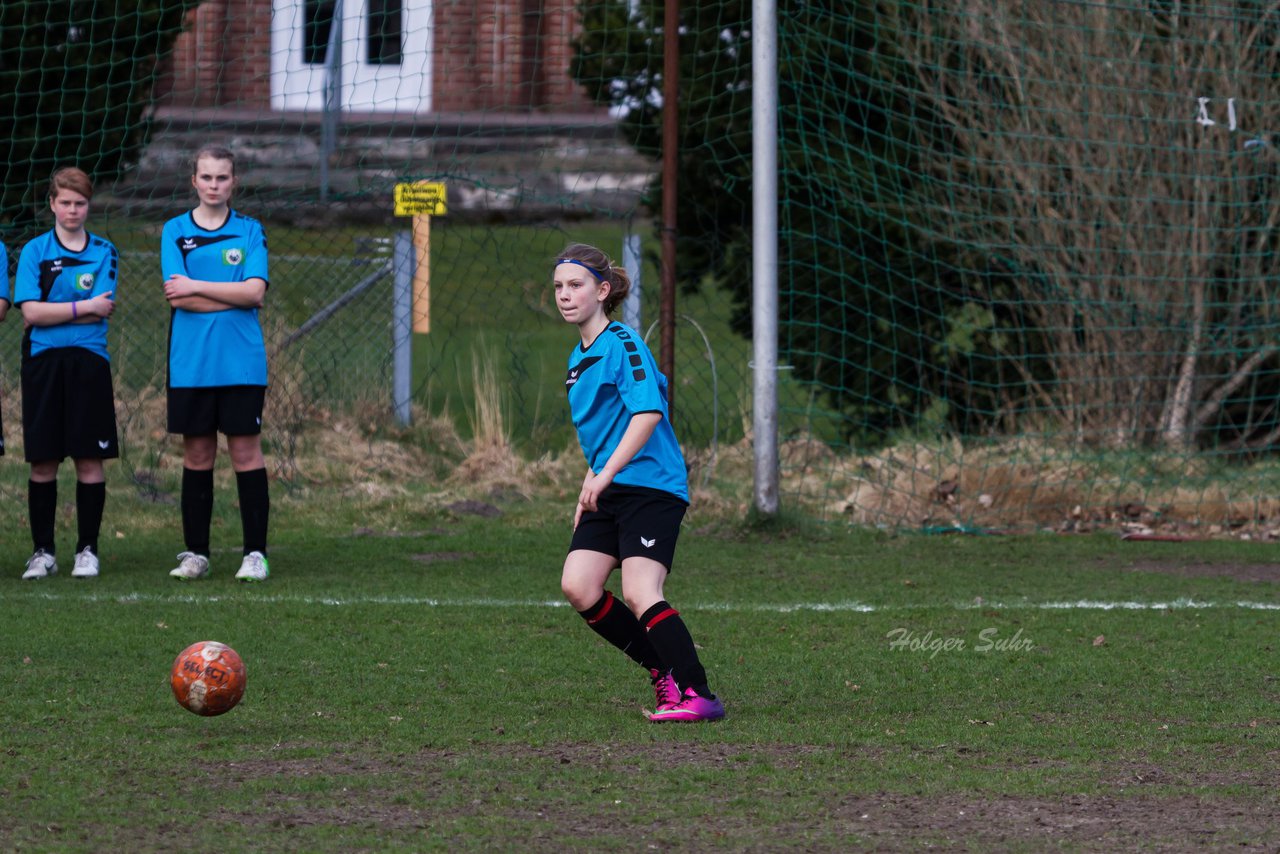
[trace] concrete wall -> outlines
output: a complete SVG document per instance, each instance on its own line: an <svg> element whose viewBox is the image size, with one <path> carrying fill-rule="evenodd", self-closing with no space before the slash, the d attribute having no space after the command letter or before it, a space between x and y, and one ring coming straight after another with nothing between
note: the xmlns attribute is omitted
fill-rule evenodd
<svg viewBox="0 0 1280 854"><path fill-rule="evenodd" d="M450 214L462 217L536 219L627 215L636 212L657 164L642 157L620 139L613 120L598 114L545 114L517 116L482 113L435 114L417 118L345 115L329 165L329 197L321 198L321 117L307 114L239 112L227 109L183 110L160 109L153 136L137 167L101 202L131 212L170 211L176 199L190 199L190 157L197 148L208 143L224 144L236 153L241 181L240 197L261 216L282 220L357 221L392 219L392 191L397 182L420 180L444 181L449 187Z"/></svg>

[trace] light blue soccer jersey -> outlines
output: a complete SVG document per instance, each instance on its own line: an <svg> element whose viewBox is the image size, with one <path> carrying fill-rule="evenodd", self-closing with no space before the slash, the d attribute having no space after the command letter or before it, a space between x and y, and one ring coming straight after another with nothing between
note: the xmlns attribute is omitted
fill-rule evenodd
<svg viewBox="0 0 1280 854"><path fill-rule="evenodd" d="M614 478L614 483L663 490L688 503L687 472L682 452L670 423L667 400L667 379L659 371L650 350L635 331L622 323L611 322L587 348L577 345L569 356L566 383L572 416L585 457L592 471L599 473L620 442L633 415L656 411L663 416L653 434L637 454Z"/></svg>
<svg viewBox="0 0 1280 854"><path fill-rule="evenodd" d="M21 250L14 285L14 306L28 301L60 303L82 301L110 292L117 298L118 255L115 247L109 241L87 232L85 246L79 253L61 245L53 229L28 242ZM51 326L30 327L23 335L23 359L34 357L48 349L78 346L108 359L106 318L90 323L64 323Z"/></svg>
<svg viewBox="0 0 1280 854"><path fill-rule="evenodd" d="M171 318L169 346L169 385L176 388L267 385L267 362L264 339L257 308L230 307L218 312L195 312L174 308ZM269 283L267 241L259 222L231 210L222 226L211 230L200 227L189 212L169 220L163 228L161 242L161 267L164 280L177 273L195 280L215 282L241 282L258 277Z"/></svg>

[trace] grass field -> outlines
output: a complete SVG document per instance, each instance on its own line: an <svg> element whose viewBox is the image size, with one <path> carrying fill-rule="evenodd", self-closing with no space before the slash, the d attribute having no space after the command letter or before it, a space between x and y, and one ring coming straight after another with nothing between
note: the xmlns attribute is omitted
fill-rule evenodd
<svg viewBox="0 0 1280 854"><path fill-rule="evenodd" d="M163 432L161 397L129 397L127 455L110 467L102 579L77 583L66 576L75 528L69 467L64 467L59 521L64 573L42 584L17 580L29 551L15 382L18 327L6 323L8 458L0 478L0 664L0 850L55 851L641 850L1275 850L1280 847L1278 629L1280 565L1266 542L1121 542L1116 535L1019 537L899 536L798 522L756 529L741 524L743 460L721 465L690 514L668 596L689 621L729 717L712 725L655 727L640 712L652 698L645 675L592 634L559 598L558 575L581 458L571 446L558 377L573 336L546 303L545 261L570 237L604 243L621 239L620 224L580 224L571 230L458 226L439 231L435 331L414 343L419 421L410 431L389 427L382 399L389 318L383 292L363 296L285 365L308 379L295 387L322 411L324 383L341 381L373 415L335 414L268 440L273 476L272 581L256 588L233 584L240 529L225 463L220 465L213 579L184 587L166 577L179 544L177 443ZM741 438L748 345L728 332L726 295L705 293L689 306L716 357L680 363L676 420L689 452ZM363 275L352 248L367 234L276 232L270 330L293 330ZM201 719L178 708L165 682L174 655L202 638L231 643L248 663L249 688L243 703L224 717ZM156 292L134 293L115 318L118 387L161 377L165 312ZM470 436L487 429L474 393L472 362L493 366L490 391L509 441L483 447ZM145 288L152 234L126 227L109 235L136 258L134 287ZM916 495L890 474L936 484L941 472L910 458L874 484L886 495ZM806 407L805 390L784 380L784 435ZM794 467L835 482L837 460L824 454ZM920 518L886 504L880 522L915 528Z"/></svg>
<svg viewBox="0 0 1280 854"><path fill-rule="evenodd" d="M1280 669L1276 652L1280 586L1273 546L1251 543L1124 543L1112 537L901 537L803 526L753 530L693 510L667 592L690 625L729 716L709 725L652 725L639 712L651 696L645 676L559 603L558 570L567 536L569 497L480 499L425 483L381 497L355 487L277 493L273 507L272 580L251 588L232 583L240 528L227 494L220 492L212 579L185 586L169 580L178 511L120 493L109 506L101 579L19 583L23 545L10 537L0 579L0 849L52 851L657 850L1189 850L1275 850L1280 844L1280 800L1274 780L1280 752ZM221 718L200 718L178 708L165 680L179 650L201 638L229 642L248 664L248 690L242 704Z"/></svg>

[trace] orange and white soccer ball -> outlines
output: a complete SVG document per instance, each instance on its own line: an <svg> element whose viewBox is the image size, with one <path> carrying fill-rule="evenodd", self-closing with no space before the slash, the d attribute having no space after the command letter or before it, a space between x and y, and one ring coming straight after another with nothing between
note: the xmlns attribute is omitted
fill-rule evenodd
<svg viewBox="0 0 1280 854"><path fill-rule="evenodd" d="M173 664L170 681L174 695L180 705L194 713L205 716L220 715L232 709L242 698L246 684L245 666L240 656L230 646L214 641L203 641L192 644L180 653Z"/></svg>

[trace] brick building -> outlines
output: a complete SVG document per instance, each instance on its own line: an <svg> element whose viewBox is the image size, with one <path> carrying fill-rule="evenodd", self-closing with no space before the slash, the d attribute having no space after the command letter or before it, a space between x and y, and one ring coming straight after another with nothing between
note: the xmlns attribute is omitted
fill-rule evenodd
<svg viewBox="0 0 1280 854"><path fill-rule="evenodd" d="M265 112L320 112L324 108L327 45L336 43L341 56L340 103L345 112L411 115L434 113L513 112L599 113L569 76L570 42L577 22L573 0L342 0L341 22L334 19L335 0L205 0L192 14L160 82L162 104L172 107L226 107Z"/></svg>

